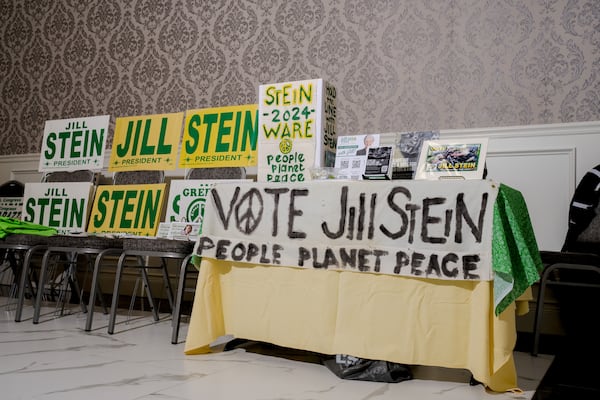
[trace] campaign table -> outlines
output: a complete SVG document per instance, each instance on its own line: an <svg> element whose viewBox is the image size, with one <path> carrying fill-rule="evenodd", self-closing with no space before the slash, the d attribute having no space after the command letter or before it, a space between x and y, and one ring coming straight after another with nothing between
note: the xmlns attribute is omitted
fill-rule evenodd
<svg viewBox="0 0 600 400"><path fill-rule="evenodd" d="M288 266L285 255L278 266L264 254L264 262L246 262L229 259L221 252L211 256L199 249L212 237L215 241L220 234L217 227L225 221L231 226L235 224L235 202L221 192L218 184L213 191L213 200L206 205L203 232L196 246L194 259L200 270L185 348L187 355L209 352L211 343L223 335L271 343L280 346L329 354L347 354L368 359L384 360L406 364L468 369L476 380L495 391L505 391L517 387L513 351L516 340L515 314L528 312L527 302L531 297L530 285L537 280L542 266L525 202L519 192L507 186L489 181L489 185L496 190L488 216L493 223L489 234L480 235L481 242L491 249L490 257L482 256L491 265L492 279L450 279L428 276L397 275L372 268L319 268L319 264ZM262 211L274 220L284 215L294 215L290 222L269 231L255 230L247 235L257 234L262 243L272 243L275 239L282 249L288 244L281 236L286 229L289 243L300 239L298 233L310 229L298 222L305 217L312 219L311 225L324 226L315 213L319 213L321 206L302 208L302 197L296 197L288 209L263 207ZM389 181L372 188L390 199L390 188L400 185L403 189L392 193L437 192L439 187L450 188L447 182ZM335 205L340 189L357 186L364 193L365 184L331 181L317 181L290 188L305 188L329 197ZM455 181L451 190L459 190L458 198L480 183ZM434 212L430 210L421 227L433 228ZM363 208L359 206L350 222L358 221ZM406 245L406 235L397 239L399 249ZM248 185L242 184L237 200ZM365 199L377 198L369 191ZM396 224L386 220L378 226ZM328 215L323 218L330 221L336 219ZM380 257L381 264L390 260ZM399 200L385 203L400 204ZM265 184L254 184L264 189ZM397 216L404 214L394 209Z"/></svg>

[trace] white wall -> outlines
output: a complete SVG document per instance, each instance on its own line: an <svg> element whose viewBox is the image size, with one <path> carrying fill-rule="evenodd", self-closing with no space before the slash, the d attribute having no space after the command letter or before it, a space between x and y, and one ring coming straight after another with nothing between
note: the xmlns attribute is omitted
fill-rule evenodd
<svg viewBox="0 0 600 400"><path fill-rule="evenodd" d="M559 250L566 232L568 208L570 200L576 185L587 171L600 163L600 121L564 124L537 125L459 130L441 130L440 138L477 137L489 137L487 166L489 178L513 187L522 193L526 201L540 250ZM26 155L0 156L0 183L13 178L22 182L39 182L42 174L38 172L39 154L24 154ZM168 171L167 176L183 176L184 170ZM256 173L255 168L250 168L248 172L251 176ZM108 177L113 176L105 169L102 174ZM108 165L107 158L104 165Z"/></svg>
<svg viewBox="0 0 600 400"><path fill-rule="evenodd" d="M508 185L520 191L525 198L540 249L547 250L559 250L563 242L567 226L569 204L576 186L586 172L600 163L600 122L560 124L499 128L441 131L440 136L447 137L472 136L486 136L490 138L487 165L489 178Z"/></svg>

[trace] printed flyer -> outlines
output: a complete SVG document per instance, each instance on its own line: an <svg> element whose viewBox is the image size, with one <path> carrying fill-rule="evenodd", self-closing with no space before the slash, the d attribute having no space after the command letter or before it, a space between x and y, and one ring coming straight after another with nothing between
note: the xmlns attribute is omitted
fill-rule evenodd
<svg viewBox="0 0 600 400"><path fill-rule="evenodd" d="M17 219L21 219L22 210L23 206L23 197L0 197L0 216L5 217Z"/></svg>
<svg viewBox="0 0 600 400"><path fill-rule="evenodd" d="M420 153L424 141L438 139L439 137L439 131L412 131L410 132L405 132L397 133L395 138L396 150L394 153L394 179L413 179L416 171Z"/></svg>
<svg viewBox="0 0 600 400"><path fill-rule="evenodd" d="M368 151L367 160L364 173L362 178L369 180L379 180L383 179L390 180L392 179L393 164L392 166L393 158L393 154L394 146L382 146L380 147L371 147Z"/></svg>
<svg viewBox="0 0 600 400"><path fill-rule="evenodd" d="M485 161L487 150L488 138L467 138L465 139L437 140L425 141L423 144L416 173L415 179L482 179L485 166Z"/></svg>
<svg viewBox="0 0 600 400"><path fill-rule="evenodd" d="M362 135L353 135L339 136L337 140L336 156L335 161L336 176L340 179L346 179L361 180L365 172L368 154L368 149L372 147L378 147L380 143L380 134L364 134Z"/></svg>

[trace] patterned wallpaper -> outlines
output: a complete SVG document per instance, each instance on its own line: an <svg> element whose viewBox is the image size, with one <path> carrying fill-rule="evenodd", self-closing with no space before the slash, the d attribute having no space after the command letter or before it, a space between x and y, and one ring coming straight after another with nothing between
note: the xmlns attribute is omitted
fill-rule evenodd
<svg viewBox="0 0 600 400"><path fill-rule="evenodd" d="M182 111L196 108L255 103L259 84L322 77L336 86L338 103L337 124L339 134L520 125L600 120L600 0L147 0L0 0L0 155L39 152L44 120L110 114L112 127L115 117Z"/></svg>

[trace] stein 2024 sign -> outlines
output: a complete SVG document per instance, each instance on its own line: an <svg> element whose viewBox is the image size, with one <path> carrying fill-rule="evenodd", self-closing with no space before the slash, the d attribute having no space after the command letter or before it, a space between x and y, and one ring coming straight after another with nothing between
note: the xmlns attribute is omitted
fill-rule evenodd
<svg viewBox="0 0 600 400"><path fill-rule="evenodd" d="M259 85L258 161L257 181L286 183L291 182L302 182L311 179L311 169L315 167L334 167L336 136L336 89L321 79L308 80Z"/></svg>
<svg viewBox="0 0 600 400"><path fill-rule="evenodd" d="M385 182L353 182L329 180L298 184L252 184L214 185L206 207L203 230L196 245L195 253L199 256L241 262L279 266L356 271L452 280L492 280L491 247L493 208L498 191L497 184L487 181L451 182L408 181L396 184Z"/></svg>

